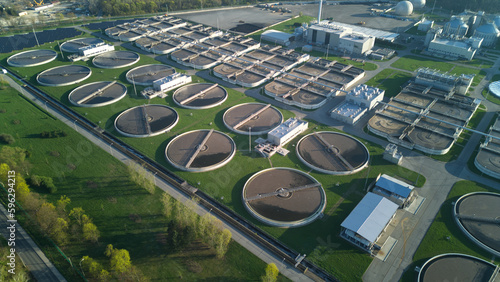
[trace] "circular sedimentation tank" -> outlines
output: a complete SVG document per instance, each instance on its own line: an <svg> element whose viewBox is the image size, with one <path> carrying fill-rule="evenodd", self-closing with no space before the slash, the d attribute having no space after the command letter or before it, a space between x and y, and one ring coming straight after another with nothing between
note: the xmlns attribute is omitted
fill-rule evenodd
<svg viewBox="0 0 500 282"><path fill-rule="evenodd" d="M258 135L265 134L280 125L283 121L283 116L279 110L269 104L257 103L246 103L231 107L224 113L223 118L224 124L232 131L240 134L251 135Z"/></svg>
<svg viewBox="0 0 500 282"><path fill-rule="evenodd" d="M87 107L98 107L108 105L113 103L125 97L127 90L126 86L121 83L114 81L100 81L102 82L97 82L86 84L76 88L69 94L68 99L72 104L76 106Z"/></svg>
<svg viewBox="0 0 500 282"><path fill-rule="evenodd" d="M449 281L491 281L490 279L495 270L495 265L479 258L468 255L455 253L449 253L436 256L428 260L421 268L418 275L418 281L421 282Z"/></svg>
<svg viewBox="0 0 500 282"><path fill-rule="evenodd" d="M459 198L455 204L454 209L454 217L461 230L475 243L484 249L496 256L500 256L500 194L496 193L482 192L473 192L465 195Z"/></svg>
<svg viewBox="0 0 500 282"><path fill-rule="evenodd" d="M222 87L217 84L205 83L198 83L194 84L190 84L182 87L175 91L173 95L173 101L178 105L185 108L194 109L205 109L214 107L220 105L227 99L228 95L226 90Z"/></svg>
<svg viewBox="0 0 500 282"><path fill-rule="evenodd" d="M64 86L78 83L88 78L92 73L91 69L85 66L79 65L66 65L52 68L44 71L40 73L37 77L37 82L42 85L47 86Z"/></svg>
<svg viewBox="0 0 500 282"><path fill-rule="evenodd" d="M112 69L125 67L133 65L139 61L140 57L137 53L129 51L111 51L97 56L93 58L93 63L96 67L108 69Z"/></svg>
<svg viewBox="0 0 500 282"><path fill-rule="evenodd" d="M321 184L311 176L299 170L288 168L271 168L259 172L250 177L245 184L242 193L242 200L248 212L257 219L269 225L280 227L298 227L310 223L320 216L324 209L326 204L326 196Z"/></svg>
<svg viewBox="0 0 500 282"><path fill-rule="evenodd" d="M214 170L223 166L231 160L235 154L236 150L236 146L233 140L227 135L221 132L212 130L196 130L181 134L170 141L165 150L166 159L175 167L184 171L199 172Z"/></svg>
<svg viewBox="0 0 500 282"><path fill-rule="evenodd" d="M175 73L175 69L171 67L166 65L156 64L147 65L141 66L134 68L127 72L126 77L128 82L133 84L145 86L151 86L155 80L168 76Z"/></svg>
<svg viewBox="0 0 500 282"><path fill-rule="evenodd" d="M97 38L78 38L71 40L67 41L60 45L60 49L65 52L72 53L76 53L80 50L78 49L84 47L91 45L99 44L105 42L101 39Z"/></svg>
<svg viewBox="0 0 500 282"><path fill-rule="evenodd" d="M305 164L311 168L324 173L339 175L352 174L360 171L368 166L369 157L369 152L365 145L358 140L350 136L341 133L322 131L324 132L315 132L305 136L297 143L296 149L299 159Z"/></svg>
<svg viewBox="0 0 500 282"><path fill-rule="evenodd" d="M142 105L128 109L121 113L115 120L115 129L122 135L130 137L148 137L158 135L167 132L177 124L179 118L178 114L175 110L168 106L151 104L152 105Z"/></svg>
<svg viewBox="0 0 500 282"><path fill-rule="evenodd" d="M32 50L19 53L11 56L7 59L7 63L11 66L16 67L31 67L40 65L48 63L55 60L57 57L57 52L51 50L47 50L44 49L40 50Z"/></svg>

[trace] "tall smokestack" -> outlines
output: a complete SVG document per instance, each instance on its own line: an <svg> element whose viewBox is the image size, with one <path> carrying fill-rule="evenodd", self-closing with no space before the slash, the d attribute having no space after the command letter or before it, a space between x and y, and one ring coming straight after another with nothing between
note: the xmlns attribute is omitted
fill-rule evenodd
<svg viewBox="0 0 500 282"><path fill-rule="evenodd" d="M319 3L318 19L318 24L319 24L321 20L322 4L323 0L320 0Z"/></svg>

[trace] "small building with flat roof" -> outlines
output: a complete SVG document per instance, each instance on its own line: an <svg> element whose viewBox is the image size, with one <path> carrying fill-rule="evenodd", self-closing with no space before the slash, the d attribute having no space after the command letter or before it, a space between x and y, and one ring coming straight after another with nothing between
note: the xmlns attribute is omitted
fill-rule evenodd
<svg viewBox="0 0 500 282"><path fill-rule="evenodd" d="M282 146L284 145L303 132L308 129L308 122L304 121L294 118L290 118L268 133L268 140L276 145Z"/></svg>
<svg viewBox="0 0 500 282"><path fill-rule="evenodd" d="M330 116L334 119L339 120L348 124L353 125L367 112L367 108L360 106L348 101L344 101L336 107L331 111Z"/></svg>
<svg viewBox="0 0 500 282"><path fill-rule="evenodd" d="M365 107L369 110L373 109L377 104L379 102L383 100L385 92L385 90L363 84L360 84L353 88L350 92L346 94L346 100L352 103L360 106Z"/></svg>
<svg viewBox="0 0 500 282"><path fill-rule="evenodd" d="M383 100L385 91L380 89L362 84L358 85L346 94L346 100L333 109L331 110L330 114L333 119L339 120L351 125L355 124L358 120L370 110L376 106L378 102Z"/></svg>
<svg viewBox="0 0 500 282"><path fill-rule="evenodd" d="M409 205L415 199L416 195L414 190L414 186L404 182L400 180L385 174L379 175L372 191L374 193L385 197L395 203L399 205L400 208L403 208Z"/></svg>
<svg viewBox="0 0 500 282"><path fill-rule="evenodd" d="M375 244L385 230L388 225L395 215L399 206L386 198L376 194L368 192L348 216L341 224L341 231L340 236L356 246L370 253L373 253L374 249L378 249L381 247Z"/></svg>
<svg viewBox="0 0 500 282"><path fill-rule="evenodd" d="M294 36L294 35L280 31L275 30L271 29L272 30L267 30L261 34L261 39L269 42L286 46L290 45L290 41L292 41Z"/></svg>

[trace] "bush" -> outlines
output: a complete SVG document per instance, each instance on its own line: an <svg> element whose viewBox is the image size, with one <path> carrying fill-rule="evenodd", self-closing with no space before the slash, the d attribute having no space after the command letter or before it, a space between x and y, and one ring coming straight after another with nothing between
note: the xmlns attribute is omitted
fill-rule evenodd
<svg viewBox="0 0 500 282"><path fill-rule="evenodd" d="M54 185L53 180L51 177L32 175L30 178L30 185L41 188L46 190L50 193L55 193L57 190L56 186Z"/></svg>
<svg viewBox="0 0 500 282"><path fill-rule="evenodd" d="M9 144L9 145L14 143L15 141L14 137L13 136L9 134L3 134L5 133L1 134L0 135L0 142L7 144Z"/></svg>

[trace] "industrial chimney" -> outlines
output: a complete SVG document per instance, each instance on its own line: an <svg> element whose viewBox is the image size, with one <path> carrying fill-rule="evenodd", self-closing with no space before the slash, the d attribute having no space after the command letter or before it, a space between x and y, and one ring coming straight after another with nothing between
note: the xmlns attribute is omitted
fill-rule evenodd
<svg viewBox="0 0 500 282"><path fill-rule="evenodd" d="M318 24L320 23L321 19L322 6L323 0L320 0L319 3L318 19Z"/></svg>

